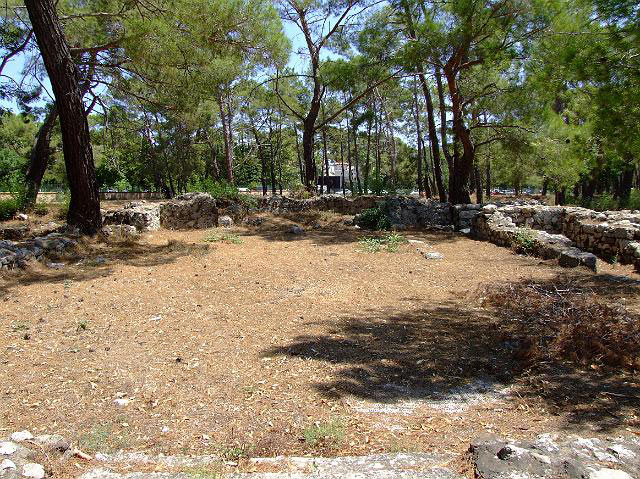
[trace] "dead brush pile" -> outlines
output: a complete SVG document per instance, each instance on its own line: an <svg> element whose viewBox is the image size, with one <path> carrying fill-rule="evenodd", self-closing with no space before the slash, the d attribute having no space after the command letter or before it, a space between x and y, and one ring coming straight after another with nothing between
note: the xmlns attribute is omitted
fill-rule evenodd
<svg viewBox="0 0 640 479"><path fill-rule="evenodd" d="M516 357L533 362L552 359L565 359L588 364L604 364L634 370L640 369L640 315L629 311L621 304L608 301L586 288L578 286L570 281L562 284L552 284L530 281L521 283L512 283L485 290L482 296L482 305L494 308L506 322L505 336L517 345Z"/></svg>

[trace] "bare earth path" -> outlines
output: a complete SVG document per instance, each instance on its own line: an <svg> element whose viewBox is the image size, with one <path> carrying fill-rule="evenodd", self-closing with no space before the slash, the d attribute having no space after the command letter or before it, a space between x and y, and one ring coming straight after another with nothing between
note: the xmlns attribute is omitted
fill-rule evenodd
<svg viewBox="0 0 640 479"><path fill-rule="evenodd" d="M636 308L640 290L629 269L605 265L598 277L582 271L569 272L496 246L449 234L407 233L407 237L426 242L422 247L444 254L443 260L428 260L416 252L416 244L403 244L397 253L366 253L357 245L362 232L339 227L311 231L299 236L287 235L285 220L275 220L259 229L238 229L244 243L203 243L204 231L178 232L160 231L145 235L139 244L123 246L86 245L87 256L106 258L53 271L43 267L0 277L0 435L25 428L36 434L60 432L88 451L142 450L154 454L221 454L229 457L320 454L353 455L404 451L427 452L452 451L461 458L471 438L485 431L523 439L550 430L589 430L594 433L624 430L639 434L637 376L569 367L545 374L524 370L507 351L500 322L479 306L478 291L493 284L524 279L550 280L564 273L604 285L603 292Z"/></svg>

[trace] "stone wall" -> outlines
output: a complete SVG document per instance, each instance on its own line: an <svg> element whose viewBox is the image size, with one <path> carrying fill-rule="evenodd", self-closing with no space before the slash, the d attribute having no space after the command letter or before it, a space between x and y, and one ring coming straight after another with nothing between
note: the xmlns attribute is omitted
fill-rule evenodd
<svg viewBox="0 0 640 479"><path fill-rule="evenodd" d="M580 250L597 255L609 260L616 260L624 264L633 264L640 272L640 211L621 211L601 212L575 207L554 207L539 205L516 206L512 205L500 207L493 205L486 205L473 216L471 232L475 237L505 246L517 241L516 235L528 234L541 243L538 249L547 250L549 241L554 244L550 250L557 250L557 238L566 238L562 241L564 249L573 248L574 257ZM580 261L586 260L583 254ZM589 256L588 261L593 261Z"/></svg>
<svg viewBox="0 0 640 479"><path fill-rule="evenodd" d="M105 211L103 214L103 223L105 226L110 225L129 225L135 227L139 232L157 230L160 226L160 204L154 203L146 203L144 200L139 202L133 202L126 204L123 208L112 211Z"/></svg>
<svg viewBox="0 0 640 479"><path fill-rule="evenodd" d="M73 239L60 233L51 233L44 236L17 242L9 240L0 240L0 269L12 269L17 266L22 266L29 260L34 259L41 261L45 261L48 255L54 254L59 255L76 246L77 242Z"/></svg>
<svg viewBox="0 0 640 479"><path fill-rule="evenodd" d="M324 195L308 199L299 200L287 197L274 196L261 199L260 208L264 210L277 214L314 210L325 211L333 211L341 214L350 215L355 215L366 209L372 208L383 201L385 197L367 196L360 196L352 198L348 198L338 195Z"/></svg>
<svg viewBox="0 0 640 479"><path fill-rule="evenodd" d="M452 209L449 204L443 203L428 199L408 197L394 197L386 199L385 203L392 228L401 230L407 228L448 229L452 229Z"/></svg>
<svg viewBox="0 0 640 479"><path fill-rule="evenodd" d="M159 216L159 223L163 228L172 229L199 229L217 226L218 214L219 216L216 200L206 193L187 193L160 205Z"/></svg>

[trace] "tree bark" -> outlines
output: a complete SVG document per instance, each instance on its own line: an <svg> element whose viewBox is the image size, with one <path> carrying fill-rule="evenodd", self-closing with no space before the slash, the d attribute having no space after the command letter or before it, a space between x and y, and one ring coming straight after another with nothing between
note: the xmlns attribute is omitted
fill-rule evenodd
<svg viewBox="0 0 640 479"><path fill-rule="evenodd" d="M42 180L48 166L51 154L50 142L52 133L57 121L57 111L55 105L51 105L42 125L39 130L36 138L36 142L30 154L30 162L25 177L26 186L25 203L25 207L32 207L35 205Z"/></svg>
<svg viewBox="0 0 640 479"><path fill-rule="evenodd" d="M462 108L462 100L456 77L456 71L449 62L444 68L444 72L447 82L452 105L453 119L453 129L457 138L460 142L463 148L462 156L458 155L454 155L453 164L454 168L449 174L453 176L452 187L450 194L450 202L454 204L467 204L471 202L468 188L469 178L474 165L475 151L471 138L470 131L465 127Z"/></svg>
<svg viewBox="0 0 640 479"><path fill-rule="evenodd" d="M226 175L228 183L233 184L234 180L233 175L233 140L231 126L231 107L227 113L225 110L225 101L223 93L221 91L218 95L218 103L220 112L223 135L225 158Z"/></svg>
<svg viewBox="0 0 640 479"><path fill-rule="evenodd" d="M488 201L490 199L491 195L491 168L489 159L488 158L486 162L485 173L485 193Z"/></svg>
<svg viewBox="0 0 640 479"><path fill-rule="evenodd" d="M67 220L68 224L77 227L84 234L95 234L102 225L99 196L88 125L79 84L79 71L72 57L64 36L54 4L52 0L25 0L25 4L54 94L61 127L64 158L71 195L71 199Z"/></svg>

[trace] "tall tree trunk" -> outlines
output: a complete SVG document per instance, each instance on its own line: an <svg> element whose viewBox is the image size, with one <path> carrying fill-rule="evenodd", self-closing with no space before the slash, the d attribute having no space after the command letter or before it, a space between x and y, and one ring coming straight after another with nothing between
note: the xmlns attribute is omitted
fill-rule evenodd
<svg viewBox="0 0 640 479"><path fill-rule="evenodd" d="M444 68L444 72L447 82L452 105L453 119L453 129L458 140L463 148L462 156L458 155L454 155L454 168L449 174L453 176L452 187L452 191L450 191L450 202L454 204L467 204L471 202L468 187L469 180L474 163L475 152L471 137L470 131L465 127L462 107L462 100L456 77L456 71L449 62Z"/></svg>
<svg viewBox="0 0 640 479"><path fill-rule="evenodd" d="M422 165L423 161L423 150L422 145L423 143L421 129L419 114L419 105L416 86L416 82L414 77L413 93L414 103L413 101L414 111L414 118L416 126L417 142L417 180L419 196L421 197L425 196L425 192L423 180L423 169Z"/></svg>
<svg viewBox="0 0 640 479"><path fill-rule="evenodd" d="M308 190L315 193L316 189L315 182L316 171L314 157L314 143L316 130L315 125L320 111L322 98L324 91L318 76L319 62L319 58L312 56L311 62L312 66L312 75L314 79L314 85L313 94L309 110L303 122L303 155L305 167L305 184Z"/></svg>
<svg viewBox="0 0 640 479"><path fill-rule="evenodd" d="M437 135L435 123L435 116L432 98L424 73L420 71L418 75L422 88L427 108L428 132L434 168L436 185L437 186L440 202L447 202L447 192L444 184L441 166L439 142Z"/></svg>
<svg viewBox="0 0 640 479"><path fill-rule="evenodd" d="M382 96L378 95L381 107L385 117L385 122L387 133L389 137L389 145L390 149L389 153L390 159L390 178L392 185L395 185L397 181L397 148L395 138L395 133L392 120Z"/></svg>
<svg viewBox="0 0 640 479"><path fill-rule="evenodd" d="M440 67L436 65L435 70L435 74L438 96L439 102L440 124L440 129L442 148L448 166L450 181L449 188L451 188L451 177L454 165L453 164L453 158L449 149L448 142L446 110L446 104L442 81L442 73Z"/></svg>
<svg viewBox="0 0 640 479"><path fill-rule="evenodd" d="M343 139L341 133L340 142L340 147L341 169L341 186L343 194L343 197L346 197L345 182L345 174L344 153L344 144Z"/></svg>
<svg viewBox="0 0 640 479"><path fill-rule="evenodd" d="M487 201L489 201L491 197L491 168L490 161L487 157L485 169L485 192L487 199Z"/></svg>
<svg viewBox="0 0 640 479"><path fill-rule="evenodd" d="M483 197L482 180L478 166L475 163L474 168L475 189L476 191L476 203L478 204L482 204L483 202Z"/></svg>
<svg viewBox="0 0 640 479"><path fill-rule="evenodd" d="M55 105L51 105L42 125L39 130L36 138L36 142L30 154L30 162L25 177L26 187L25 202L27 207L34 207L42 180L48 166L51 154L50 142L52 132L55 127L57 120L57 110Z"/></svg>
<svg viewBox="0 0 640 479"><path fill-rule="evenodd" d="M229 105L228 112L225 111L225 99L223 94L221 91L218 95L218 102L221 118L223 136L225 159L226 175L227 181L232 185L234 181L233 174L233 140L231 126L231 109Z"/></svg>
<svg viewBox="0 0 640 479"><path fill-rule="evenodd" d="M351 150L350 131L351 131L348 118L347 119L347 123L346 127L347 133L347 152L348 166L349 180L351 195L354 195L353 172L352 159L351 154Z"/></svg>
<svg viewBox="0 0 640 479"><path fill-rule="evenodd" d="M366 154L365 159L364 182L364 190L365 194L369 194L369 187L370 165L371 141L371 128L372 130L371 120L369 119L367 123L367 133Z"/></svg>
<svg viewBox="0 0 640 479"><path fill-rule="evenodd" d="M360 157L358 149L358 142L357 127L354 127L354 133L353 131L354 141L354 147L355 163L356 177L358 192L358 194L362 194L362 186L360 176L359 157Z"/></svg>
<svg viewBox="0 0 640 479"><path fill-rule="evenodd" d="M296 151L297 157L300 176L302 186L303 185L305 185L305 172L302 161L299 144L298 131L296 126L294 122L293 128L294 126L294 132L296 147Z"/></svg>
<svg viewBox="0 0 640 479"><path fill-rule="evenodd" d="M621 177L620 186L620 202L622 206L626 206L629 200L633 184L633 180L635 175L635 166L632 158L628 158L624 166Z"/></svg>
<svg viewBox="0 0 640 479"><path fill-rule="evenodd" d="M68 47L52 0L24 0L36 39L53 89L60 121L66 170L71 193L71 199L67 220L68 224L78 227L81 232L94 235L102 225L98 187L93 159L89 130L79 85L79 72Z"/></svg>

